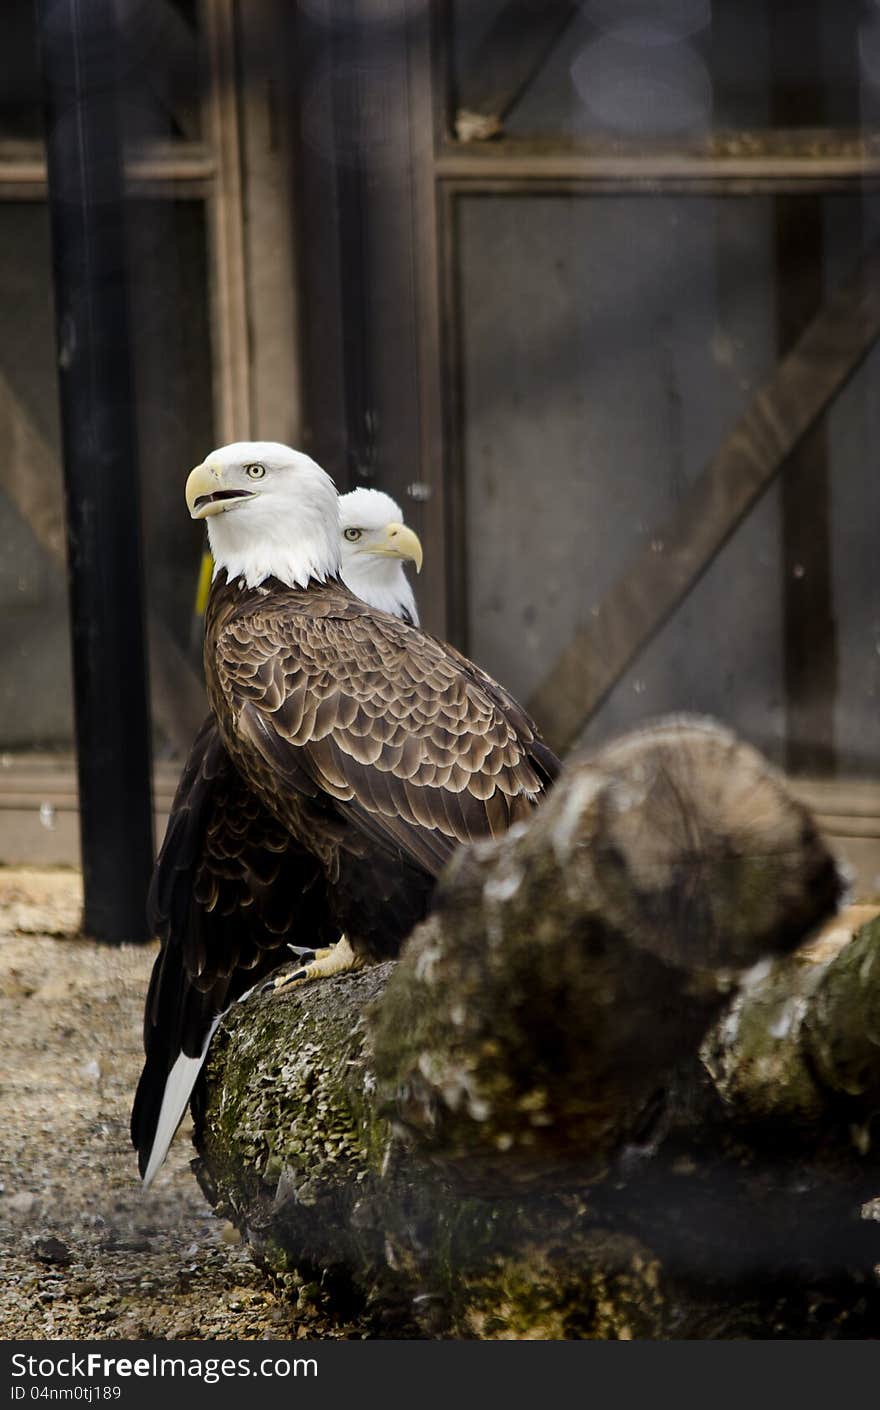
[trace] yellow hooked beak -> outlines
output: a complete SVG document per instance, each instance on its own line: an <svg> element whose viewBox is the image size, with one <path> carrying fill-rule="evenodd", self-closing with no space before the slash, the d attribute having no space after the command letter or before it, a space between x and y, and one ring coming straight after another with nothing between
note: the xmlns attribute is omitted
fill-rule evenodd
<svg viewBox="0 0 880 1410"><path fill-rule="evenodd" d="M229 489L224 486L222 469L207 462L193 468L187 480L185 492L186 501L191 517L195 520L205 519L226 511L230 506L252 497L252 492L240 488Z"/></svg>
<svg viewBox="0 0 880 1410"><path fill-rule="evenodd" d="M423 559L423 551L419 538L413 530L403 524L392 522L385 526L383 538L366 546L360 551L378 556L385 556L414 562L417 573L421 571Z"/></svg>

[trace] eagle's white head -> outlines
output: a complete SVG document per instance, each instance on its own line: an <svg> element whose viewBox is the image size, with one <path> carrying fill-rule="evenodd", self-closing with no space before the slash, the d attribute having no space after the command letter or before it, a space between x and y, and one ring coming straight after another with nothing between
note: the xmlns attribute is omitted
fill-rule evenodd
<svg viewBox="0 0 880 1410"><path fill-rule="evenodd" d="M360 487L339 498L343 580L354 593L372 606L405 619L418 627L419 621L414 595L403 566L407 560L415 563L417 573L422 568L422 548L417 535L402 522L402 513L398 504L386 494L380 491Z"/></svg>
<svg viewBox="0 0 880 1410"><path fill-rule="evenodd" d="M339 500L332 480L309 456L276 442L236 442L215 450L188 475L185 498L192 518L205 519L216 572L225 568L229 579L241 578L253 588L272 575L289 586L306 587L311 580L323 581L341 572Z"/></svg>

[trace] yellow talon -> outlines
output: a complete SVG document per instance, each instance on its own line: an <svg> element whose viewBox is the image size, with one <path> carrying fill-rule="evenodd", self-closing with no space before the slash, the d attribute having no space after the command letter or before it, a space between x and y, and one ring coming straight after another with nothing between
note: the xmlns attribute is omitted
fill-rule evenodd
<svg viewBox="0 0 880 1410"><path fill-rule="evenodd" d="M367 962L353 951L347 937L343 935L333 947L315 950L315 958L302 968L289 975L281 976L273 982L274 992L316 979L327 978L340 974L365 968Z"/></svg>

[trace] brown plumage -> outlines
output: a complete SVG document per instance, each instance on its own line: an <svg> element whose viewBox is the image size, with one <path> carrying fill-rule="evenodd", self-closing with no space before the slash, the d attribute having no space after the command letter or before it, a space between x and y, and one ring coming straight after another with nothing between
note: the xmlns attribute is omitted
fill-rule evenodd
<svg viewBox="0 0 880 1410"><path fill-rule="evenodd" d="M332 883L345 871L348 858L375 854L420 871L433 880L458 844L482 836L500 836L512 823L527 816L554 773L557 763L520 707L461 656L390 615L373 611L337 582L295 590L271 583L251 591L217 582L206 622L206 669L210 701L232 764L302 846L318 854ZM354 915L346 920L352 943L378 958L397 951L398 927L365 936Z"/></svg>
<svg viewBox="0 0 880 1410"><path fill-rule="evenodd" d="M164 1092L181 1057L200 1062L219 1014L285 958L285 945L331 945L344 931L355 952L373 960L395 956L408 933L428 909L437 876L459 843L501 833L528 814L555 776L559 765L525 713L502 688L453 649L355 598L337 579L293 589L271 578L250 589L220 573L213 587L206 620L205 669L212 714L200 733L178 789L151 892L151 915L163 943L152 978L145 1019L146 1060L131 1119L142 1172L153 1169Z"/></svg>

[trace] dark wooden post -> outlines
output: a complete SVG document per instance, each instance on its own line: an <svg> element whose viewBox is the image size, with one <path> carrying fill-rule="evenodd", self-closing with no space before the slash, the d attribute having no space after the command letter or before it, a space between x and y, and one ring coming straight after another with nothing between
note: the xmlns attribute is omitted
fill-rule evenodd
<svg viewBox="0 0 880 1410"><path fill-rule="evenodd" d="M287 94L298 189L297 226L303 321L303 384L306 447L334 477L341 492L362 483L392 493L425 544L425 572L418 585L423 621L429 630L446 634L445 527L442 467L429 8L426 0L382 8L361 0L292 7L288 43L294 80Z"/></svg>
<svg viewBox="0 0 880 1410"><path fill-rule="evenodd" d="M117 107L118 35L113 0L37 0L44 85L68 547L68 557L86 933L104 941L146 940L145 898L153 859L150 727L143 613L137 458L127 296L122 163Z"/></svg>
<svg viewBox="0 0 880 1410"><path fill-rule="evenodd" d="M837 637L832 604L829 446L825 420L820 420L807 433L788 459L781 478L785 693L786 697L786 765L789 773L834 773L834 708L837 686ZM775 205L775 240L777 283L777 324L780 355L787 353L823 303L825 292L824 202L821 195L778 196ZM800 80L791 76L795 22L778 7L770 7L770 35L773 72L772 111L775 124L781 128L820 127L826 117L819 14L816 9L795 26Z"/></svg>

